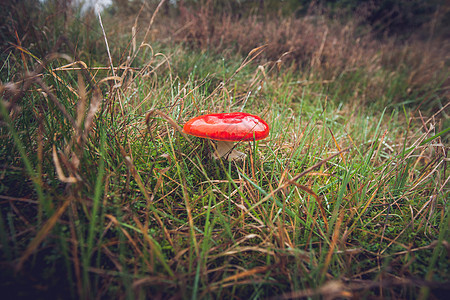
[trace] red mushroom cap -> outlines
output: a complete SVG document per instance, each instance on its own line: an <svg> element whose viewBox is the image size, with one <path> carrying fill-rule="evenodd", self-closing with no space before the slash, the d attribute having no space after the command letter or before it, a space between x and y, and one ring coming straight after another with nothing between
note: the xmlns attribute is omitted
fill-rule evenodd
<svg viewBox="0 0 450 300"><path fill-rule="evenodd" d="M194 118L185 123L183 130L186 133L194 136L216 140L225 141L241 141L258 140L266 138L269 133L269 127L267 123L258 116L242 112L236 112L232 113L223 113L203 115Z"/></svg>

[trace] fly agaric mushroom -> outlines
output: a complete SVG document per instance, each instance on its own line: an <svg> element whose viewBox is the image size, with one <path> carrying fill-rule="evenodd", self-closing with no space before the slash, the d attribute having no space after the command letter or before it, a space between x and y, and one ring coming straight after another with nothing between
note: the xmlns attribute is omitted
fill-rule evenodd
<svg viewBox="0 0 450 300"><path fill-rule="evenodd" d="M217 152L213 154L215 159L225 157L229 160L239 160L245 158L245 154L241 152L234 150L234 142L243 141L261 140L267 137L269 133L269 127L267 123L259 117L248 113L240 112L228 113L209 114L196 117L188 121L183 127L183 131L188 134L217 141Z"/></svg>

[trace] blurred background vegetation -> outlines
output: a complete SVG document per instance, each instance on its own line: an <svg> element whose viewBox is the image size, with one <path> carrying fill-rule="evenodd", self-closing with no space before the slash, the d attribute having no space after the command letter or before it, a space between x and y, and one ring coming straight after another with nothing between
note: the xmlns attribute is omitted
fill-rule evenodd
<svg viewBox="0 0 450 300"><path fill-rule="evenodd" d="M436 111L442 107L442 100L448 97L448 81L450 24L450 5L448 1L440 0L423 1L417 0L333 1L215 0L192 0L164 1L148 33L146 29L160 1L126 0L115 0L103 10L104 21L115 64L121 65L133 51L132 40L140 40L145 36L156 50L178 44L192 49L218 54L225 58L238 54L244 57L253 49L262 45L267 46L258 61L282 63L284 67L293 69L333 82L338 76L359 77L358 70L364 69L367 77L365 87L359 86L360 102L367 104L376 102L380 107L402 105L417 107L427 111ZM82 60L91 66L108 64L108 57L101 30L93 7L82 10L79 2L52 0L17 0L1 2L0 13L0 57L3 61L12 53L18 53L18 46L22 47L38 58L42 58L49 53L59 51ZM387 89L393 96L389 103L382 99ZM390 75L394 71L399 74L393 84ZM138 58L133 65L144 63Z"/></svg>

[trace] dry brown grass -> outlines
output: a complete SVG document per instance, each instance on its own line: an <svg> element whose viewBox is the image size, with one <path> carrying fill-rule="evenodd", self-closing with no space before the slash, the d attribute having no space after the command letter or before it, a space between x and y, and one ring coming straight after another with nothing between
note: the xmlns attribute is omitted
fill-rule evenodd
<svg viewBox="0 0 450 300"><path fill-rule="evenodd" d="M436 39L420 40L416 35L400 45L395 38L377 39L369 28L361 28L361 18L356 15L352 18L344 21L330 18L324 13L311 11L309 15L300 18L292 17L257 16L241 17L237 15L222 14L218 15L214 13L212 8L206 5L197 10L180 7L178 18L165 19L163 15L155 32L159 32L157 39L170 39L177 42L183 42L195 48L207 49L223 53L238 52L246 56L252 49L267 44L264 59L275 61L282 56L284 61L292 62L304 67L322 67L328 70L334 69L338 72L346 69L377 64L383 67L386 62L391 66L396 66L403 62L398 59L407 59L409 64L412 59L414 69L422 65L437 67L449 59L448 55L450 46L447 41Z"/></svg>
<svg viewBox="0 0 450 300"><path fill-rule="evenodd" d="M382 106L389 105L391 100L382 100L387 97L396 103L412 101L422 109L436 111L448 100L450 80L448 70L450 59L450 41L438 36L434 36L429 24L422 31L412 35L406 40L393 36L381 38L370 27L361 27L361 20L366 13L362 10L349 19L330 18L328 14L318 10L311 9L309 15L302 17L284 17L251 15L245 18L238 14L214 13L213 7L207 4L196 9L180 5L176 18L170 15L160 14L152 27L150 43L182 43L194 51L210 51L226 58L239 54L244 57L253 49L266 44L264 52L258 58L259 63L269 62L278 66L282 65L300 73L306 80L319 80L326 83L332 83L341 77L352 76L362 70L364 77L360 85L352 86L356 104L361 104L379 101ZM144 32L153 11L144 9L137 19L138 36ZM429 33L424 40L424 31ZM440 82L440 86L436 88L436 82Z"/></svg>

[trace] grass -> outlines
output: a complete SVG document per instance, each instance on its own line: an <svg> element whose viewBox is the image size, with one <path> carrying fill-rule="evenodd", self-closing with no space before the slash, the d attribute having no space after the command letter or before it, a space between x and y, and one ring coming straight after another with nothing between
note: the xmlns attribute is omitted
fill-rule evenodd
<svg viewBox="0 0 450 300"><path fill-rule="evenodd" d="M18 47L9 52L1 67L2 85L0 136L0 198L1 286L18 297L99 298L265 298L339 297L344 298L440 298L448 292L449 212L448 208L447 131L445 117L445 77L437 76L421 84L406 76L405 64L385 63L374 69L362 63L349 70L333 71L307 62L307 70L290 61L275 62L265 55L268 47L251 48L246 54L222 54L216 49L194 49L191 44L156 43L136 49L129 61L119 67L118 49L111 49L115 77L111 76L108 54L88 58L89 62L104 60L101 68L81 61L67 66L66 56L52 55L39 63L35 55ZM203 139L185 136L178 126L199 113L241 111L256 113L269 123L272 132L266 140L237 145L248 156L242 163L209 159L213 146ZM423 99L431 99L444 104L443 110L432 105L422 112L418 106ZM63 40L59 45L71 53L74 44ZM416 57L411 51L403 59ZM390 58L387 51L379 57Z"/></svg>

